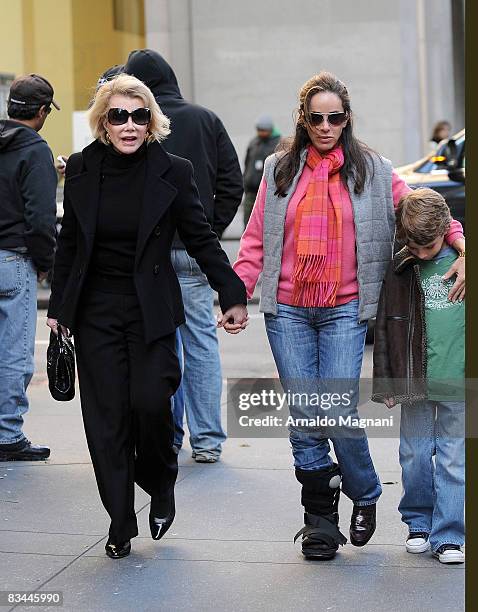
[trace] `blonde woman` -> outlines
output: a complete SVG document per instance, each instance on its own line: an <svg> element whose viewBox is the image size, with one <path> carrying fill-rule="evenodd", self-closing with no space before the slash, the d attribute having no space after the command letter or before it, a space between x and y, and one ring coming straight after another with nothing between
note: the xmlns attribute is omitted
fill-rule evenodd
<svg viewBox="0 0 478 612"><path fill-rule="evenodd" d="M174 488L177 472L177 456L173 450L173 427L170 400L180 382L180 370L175 350L175 328L185 321L180 288L170 260L171 243L176 229L191 256L196 259L214 289L218 291L223 314L218 324L231 333L238 333L247 323L246 297L244 284L233 271L206 219L193 178L192 166L188 161L165 152L160 143L169 133L169 120L162 113L149 89L135 77L121 74L99 88L88 114L95 141L80 153L70 156L66 170L64 216L55 263L47 324L56 332L59 323L74 335L82 409L86 435L101 498L111 520L106 552L110 558L120 558L130 554L130 540L138 534L134 503L134 482L151 495L150 528L153 539L160 539L170 527L175 516Z"/></svg>

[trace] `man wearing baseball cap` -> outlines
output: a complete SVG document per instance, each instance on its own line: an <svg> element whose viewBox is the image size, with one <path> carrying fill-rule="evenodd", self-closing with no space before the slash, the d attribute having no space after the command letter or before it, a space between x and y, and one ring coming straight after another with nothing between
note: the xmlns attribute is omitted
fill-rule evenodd
<svg viewBox="0 0 478 612"><path fill-rule="evenodd" d="M50 106L53 105L57 110L61 110L59 106L53 99L54 91L50 83L44 78L35 74L23 76L16 78L11 86L8 100L8 104L18 105L27 109L38 109L45 105L47 114L51 111Z"/></svg>
<svg viewBox="0 0 478 612"><path fill-rule="evenodd" d="M34 370L34 351L37 310L37 281L45 278L53 263L55 243L56 199L57 177L51 152L46 142L38 134L53 106L59 111L52 86L46 79L35 74L18 77L12 84L7 103L8 120L0 120L0 461L17 460L43 460L50 455L49 447L32 445L22 431L24 413L29 409L26 391Z"/></svg>

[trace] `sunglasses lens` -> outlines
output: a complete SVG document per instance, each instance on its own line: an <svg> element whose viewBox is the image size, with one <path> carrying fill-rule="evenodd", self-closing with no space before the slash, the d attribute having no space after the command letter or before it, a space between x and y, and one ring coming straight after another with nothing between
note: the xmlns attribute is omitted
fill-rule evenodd
<svg viewBox="0 0 478 612"><path fill-rule="evenodd" d="M344 112L340 112L342 113L337 113L331 114L328 116L328 120L331 125L337 126L341 124L345 121L346 117L346 113Z"/></svg>
<svg viewBox="0 0 478 612"><path fill-rule="evenodd" d="M145 125L150 122L151 116L150 109L146 108L139 108L134 110L131 115L134 123L138 125Z"/></svg>
<svg viewBox="0 0 478 612"><path fill-rule="evenodd" d="M318 126L322 123L323 119L323 115L320 113L313 112L311 113L310 114L310 122L312 126Z"/></svg>
<svg viewBox="0 0 478 612"><path fill-rule="evenodd" d="M336 113L326 114L328 123L334 126L341 125L345 120L347 116L345 112L340 112ZM324 120L324 114L316 112L310 112L310 124L313 126L317 126L321 125Z"/></svg>
<svg viewBox="0 0 478 612"><path fill-rule="evenodd" d="M117 108L111 108L108 112L108 122L112 125L121 125L127 123L129 117L129 113L125 109Z"/></svg>

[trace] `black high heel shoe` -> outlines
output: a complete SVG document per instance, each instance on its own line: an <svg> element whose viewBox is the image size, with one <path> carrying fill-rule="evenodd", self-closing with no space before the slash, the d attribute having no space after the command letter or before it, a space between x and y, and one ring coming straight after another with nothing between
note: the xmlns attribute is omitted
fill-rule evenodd
<svg viewBox="0 0 478 612"><path fill-rule="evenodd" d="M129 555L131 551L131 544L130 540L117 544L113 543L109 538L105 546L106 555L113 559L117 559L125 557Z"/></svg>
<svg viewBox="0 0 478 612"><path fill-rule="evenodd" d="M149 516L149 522L151 534L154 540L158 540L162 538L172 525L175 517L175 505L174 490L170 496L169 505L169 510L165 516L164 511L161 507L162 504L156 504L153 499L151 503L151 508Z"/></svg>

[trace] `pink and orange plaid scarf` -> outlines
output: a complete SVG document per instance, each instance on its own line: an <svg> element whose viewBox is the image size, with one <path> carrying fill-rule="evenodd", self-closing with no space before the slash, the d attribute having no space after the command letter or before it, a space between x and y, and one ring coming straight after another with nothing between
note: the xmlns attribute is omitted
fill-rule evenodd
<svg viewBox="0 0 478 612"><path fill-rule="evenodd" d="M308 307L324 307L335 306L336 296L341 278L342 254L342 204L346 190L340 179L339 171L345 161L341 146L323 156L310 144L306 162L313 171L305 197L298 206L295 221L296 260L292 278L294 284L293 297L294 305Z"/></svg>

